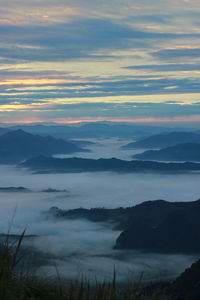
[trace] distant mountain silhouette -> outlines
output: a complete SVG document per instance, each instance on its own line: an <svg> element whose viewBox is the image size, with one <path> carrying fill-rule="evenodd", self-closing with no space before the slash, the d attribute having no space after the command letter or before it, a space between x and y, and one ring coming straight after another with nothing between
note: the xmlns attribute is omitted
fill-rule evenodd
<svg viewBox="0 0 200 300"><path fill-rule="evenodd" d="M11 193L22 192L28 192L31 190L29 189L21 186L17 187L13 187L12 186L8 187L0 187L0 192L6 192L10 193L11 191Z"/></svg>
<svg viewBox="0 0 200 300"><path fill-rule="evenodd" d="M132 214L129 226L121 233L116 242L115 248L120 249L139 249L152 252L171 253L200 253L200 233L199 229L200 223L200 200L193 202L180 202L172 203L164 201L150 201L136 206Z"/></svg>
<svg viewBox="0 0 200 300"><path fill-rule="evenodd" d="M69 143L61 139L57 139L50 136L44 137L37 135L33 135L22 130L15 130L17 131L12 131L1 136L0 137L0 164L8 164L17 163L23 160L39 155L44 155L65 154L77 152L86 151L81 148L71 143Z"/></svg>
<svg viewBox="0 0 200 300"><path fill-rule="evenodd" d="M10 130L8 128L0 127L0 136L6 133L10 132Z"/></svg>
<svg viewBox="0 0 200 300"><path fill-rule="evenodd" d="M101 222L110 223L111 226L112 224L114 229L119 229L123 230L129 224L129 220L131 216L133 208L122 208L122 207L114 209L98 208L84 209L86 208L80 208L68 210L64 210L60 209L57 207L52 207L46 214L57 219L66 219L64 220L71 219L84 219L89 220L93 222Z"/></svg>
<svg viewBox="0 0 200 300"><path fill-rule="evenodd" d="M42 192L47 193L59 193L68 192L66 189L60 190L52 188L48 188L43 190L42 191Z"/></svg>
<svg viewBox="0 0 200 300"><path fill-rule="evenodd" d="M7 193L13 193L20 192L18 193L27 192L36 192L36 191L30 189L22 186L14 187L16 186L10 186L6 187L0 187L0 192ZM41 190L37 191L37 192L50 193L67 193L69 192L65 189L61 190L52 188L48 188Z"/></svg>
<svg viewBox="0 0 200 300"><path fill-rule="evenodd" d="M87 123L83 123L77 126L63 125L42 125L44 124L36 125L19 125L10 127L11 130L21 129L33 134L47 135L49 134L57 137L61 137L66 139L75 138L108 138L112 137L127 138L131 138L148 136L151 134L157 134L164 131L170 131L170 129L165 127L153 126L136 125L131 123L123 124L119 122L89 122Z"/></svg>
<svg viewBox="0 0 200 300"><path fill-rule="evenodd" d="M200 134L192 132L172 132L168 133L164 133L156 135L153 135L149 137L142 140L130 143L124 146L123 147L123 148L128 149L135 149L139 148L141 149L156 148L160 148L173 146L178 144L187 143L200 143Z"/></svg>
<svg viewBox="0 0 200 300"><path fill-rule="evenodd" d="M137 158L137 159L165 161L200 161L200 144L198 143L187 143L183 144L179 144L171 147L164 148L160 150L152 150L146 151L142 153L134 155L133 157Z"/></svg>
<svg viewBox="0 0 200 300"><path fill-rule="evenodd" d="M181 172L194 171L200 170L200 163L167 163L148 161L144 161L134 160L130 161L122 160L114 158L108 159L98 159L72 158L58 158L39 156L28 160L20 164L19 167L25 167L40 173L54 173L61 172L59 173L82 172L96 172L101 171L124 172L171 172L169 173L177 172Z"/></svg>

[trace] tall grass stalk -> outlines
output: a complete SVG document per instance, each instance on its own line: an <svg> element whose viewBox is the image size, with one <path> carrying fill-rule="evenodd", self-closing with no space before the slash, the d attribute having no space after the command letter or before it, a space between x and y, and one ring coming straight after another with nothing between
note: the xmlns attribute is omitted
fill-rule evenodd
<svg viewBox="0 0 200 300"><path fill-rule="evenodd" d="M142 276L138 284L130 284L118 285L116 278L116 271L114 271L112 280L109 284L105 282L92 284L87 280L83 278L79 281L73 281L67 284L62 283L61 278L57 269L57 280L44 279L37 276L29 276L17 273L16 268L23 258L23 257L20 253L21 247L25 234L25 229L14 244L9 242L9 236L0 249L0 300L148 300L166 300L165 296L156 294L145 295L142 286Z"/></svg>

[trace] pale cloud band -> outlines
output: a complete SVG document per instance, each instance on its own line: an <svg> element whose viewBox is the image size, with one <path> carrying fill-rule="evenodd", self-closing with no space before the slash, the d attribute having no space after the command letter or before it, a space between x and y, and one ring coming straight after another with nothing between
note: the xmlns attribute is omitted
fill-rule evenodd
<svg viewBox="0 0 200 300"><path fill-rule="evenodd" d="M0 116L2 121L51 120L61 122L104 119L138 121L150 120L154 122L165 120L180 122L184 120L188 122L199 122L200 108L199 104L200 100L199 78L200 70L200 46L199 42L200 34L199 20L200 10L200 1L173 0L163 1L154 0L150 1L145 0L141 2L128 0L102 1L81 0L67 1L35 0L28 3L22 0L16 1L9 1L0 0L1 9L0 18Z"/></svg>

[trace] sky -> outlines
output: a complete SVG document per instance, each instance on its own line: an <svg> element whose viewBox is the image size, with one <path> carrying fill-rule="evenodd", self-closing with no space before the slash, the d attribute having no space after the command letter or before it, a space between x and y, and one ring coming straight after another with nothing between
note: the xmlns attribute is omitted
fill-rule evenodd
<svg viewBox="0 0 200 300"><path fill-rule="evenodd" d="M152 122L156 123L163 122L173 123L200 122L200 0L72 0L8 0L0 0L0 123L22 123L41 122L74 123L82 121L107 121Z"/></svg>

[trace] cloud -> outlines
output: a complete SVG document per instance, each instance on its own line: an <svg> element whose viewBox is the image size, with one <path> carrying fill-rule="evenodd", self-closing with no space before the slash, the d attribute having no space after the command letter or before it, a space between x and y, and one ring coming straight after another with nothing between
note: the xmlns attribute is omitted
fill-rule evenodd
<svg viewBox="0 0 200 300"><path fill-rule="evenodd" d="M72 60L85 58L96 59L104 59L112 57L108 52L115 49L123 49L147 47L151 45L157 39L161 40L200 37L200 34L168 33L163 33L138 30L126 25L118 24L117 23L107 19L80 19L69 23L61 23L48 26L39 26L0 25L1 34L3 39L2 46L0 50L0 56L6 59L14 59L24 61L53 61ZM97 53L100 49L108 51L102 55ZM158 55L163 52L156 52L152 55Z"/></svg>
<svg viewBox="0 0 200 300"><path fill-rule="evenodd" d="M173 17L172 15L168 14L157 14L153 13L151 14L145 14L130 16L125 20L129 22L131 21L135 24L142 23L149 24L147 23L158 24L168 24L172 21Z"/></svg>
<svg viewBox="0 0 200 300"><path fill-rule="evenodd" d="M28 111L30 113L29 118L43 118L48 116L48 109L50 119L53 109L58 120L61 116L72 113L74 117L78 118L79 104L91 102L95 103L104 102L159 102L183 98L190 102L195 102L199 92L199 83L198 74L200 67L198 62L199 48L195 48L200 35L196 27L198 18L197 2L187 3L180 1L161 2L157 0L147 1L116 0L114 5L107 0L97 1L87 0L83 2L79 0L59 1L59 5L51 0L44 0L28 2L24 0L12 1L12 6L4 0L0 0L2 9L0 21L1 40L0 55L0 76L1 80L0 91L0 111L10 120L15 113L19 116ZM94 113L86 106L82 106L86 118ZM114 108L106 107L104 111L105 115ZM66 105L76 103L78 109ZM156 77L157 72L165 73ZM58 83L59 79L67 82ZM149 77L143 75L148 71ZM125 109L122 116L126 117ZM169 72L178 72L170 75ZM120 114L115 110L116 115Z"/></svg>
<svg viewBox="0 0 200 300"><path fill-rule="evenodd" d="M86 78L84 79L77 77L67 79L57 76L45 79L37 77L29 80L25 79L20 79L20 75L18 79L1 81L0 99L4 101L8 98L8 103L17 101L22 104L40 103L44 103L52 105L57 105L58 110L61 104L70 104L70 102L77 102L77 98L81 102L99 102L107 97L114 97L106 102L114 102L117 97L127 96L148 95L163 95L168 94L171 89L173 94L199 93L199 79L191 78L182 78L148 77L133 78L129 77L125 78L123 76L111 79ZM82 99L84 99L89 99L86 101Z"/></svg>
<svg viewBox="0 0 200 300"><path fill-rule="evenodd" d="M157 71L155 72L170 72L189 71L200 71L200 64L184 63L171 63L167 64L162 64L144 65L128 66L123 68L138 70L143 70L151 72Z"/></svg>
<svg viewBox="0 0 200 300"><path fill-rule="evenodd" d="M176 60L183 61L183 59L199 59L200 55L200 48L196 48L196 47L191 49L186 48L168 49L164 49L158 50L152 53L153 56L161 60Z"/></svg>
<svg viewBox="0 0 200 300"><path fill-rule="evenodd" d="M81 102L72 104L66 103L64 104L60 103L59 105L56 103L40 105L34 104L27 104L25 105L21 104L17 105L12 103L2 110L0 105L0 114L1 122L5 121L10 122L20 121L25 122L30 122L34 120L57 122L65 122L87 120L104 120L140 122L194 122L200 122L200 105L191 103L185 106L182 102L169 101L166 103L102 103L81 103Z"/></svg>

